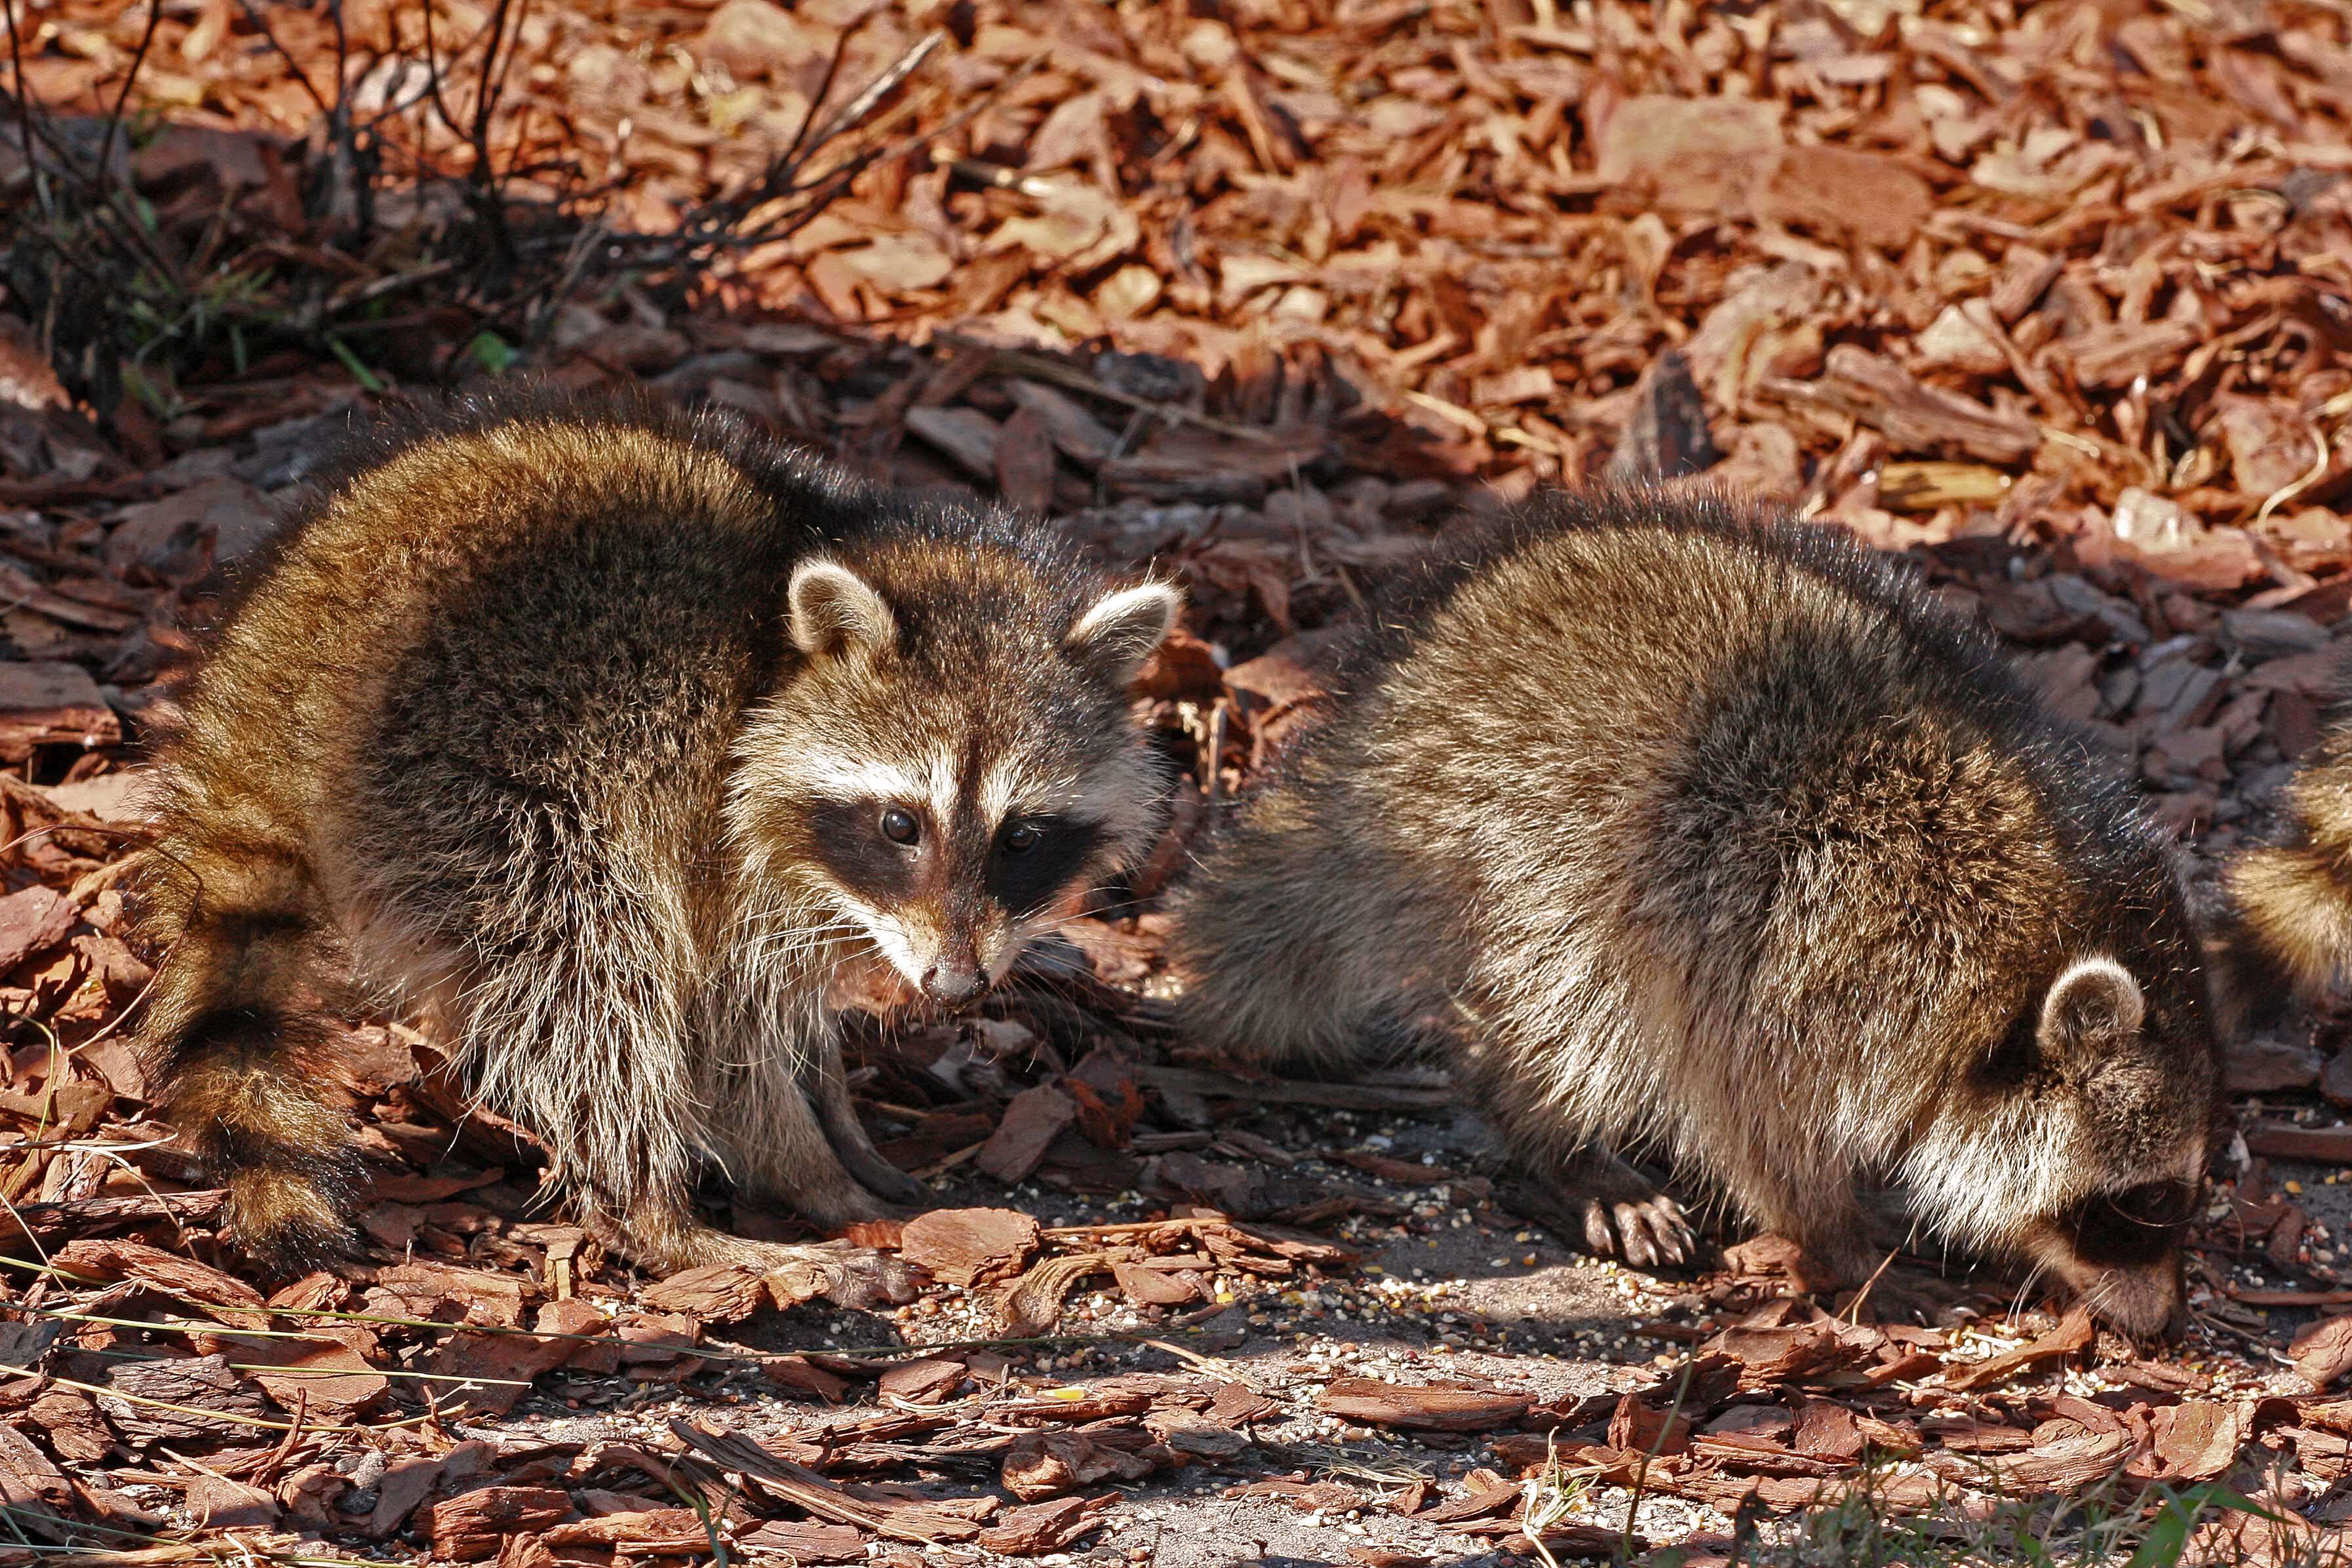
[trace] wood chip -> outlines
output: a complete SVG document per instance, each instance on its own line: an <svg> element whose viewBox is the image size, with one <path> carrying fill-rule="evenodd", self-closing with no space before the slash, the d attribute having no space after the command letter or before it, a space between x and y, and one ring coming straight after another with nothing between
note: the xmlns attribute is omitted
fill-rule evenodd
<svg viewBox="0 0 2352 1568"><path fill-rule="evenodd" d="M1420 1430L1463 1432L1487 1430L1515 1422L1533 1406L1529 1396L1441 1386L1398 1384L1370 1378L1348 1378L1332 1381L1318 1398L1318 1408L1356 1422Z"/></svg>
<svg viewBox="0 0 2352 1568"><path fill-rule="evenodd" d="M933 1210L907 1222L899 1242L902 1258L925 1268L941 1283L964 1287L992 1282L1021 1271L1039 1245L1041 1234L1037 1221L1027 1214L1003 1208Z"/></svg>
<svg viewBox="0 0 2352 1568"><path fill-rule="evenodd" d="M68 745L87 749L116 745L123 740L120 723L92 678L77 665L63 663L0 661L0 763L23 763L40 746Z"/></svg>
<svg viewBox="0 0 2352 1568"><path fill-rule="evenodd" d="M1045 1084L1024 1091L1013 1100L997 1129L973 1162L978 1169L1007 1185L1017 1184L1033 1173L1055 1139L1076 1121L1077 1110L1070 1098L1052 1084Z"/></svg>
<svg viewBox="0 0 2352 1568"><path fill-rule="evenodd" d="M1958 1392L1990 1386L2017 1375L2062 1363L2089 1349L2095 1340L2095 1329L2088 1310L2079 1306L2069 1311L2056 1327L2029 1343L1966 1368L1947 1372L1946 1385Z"/></svg>

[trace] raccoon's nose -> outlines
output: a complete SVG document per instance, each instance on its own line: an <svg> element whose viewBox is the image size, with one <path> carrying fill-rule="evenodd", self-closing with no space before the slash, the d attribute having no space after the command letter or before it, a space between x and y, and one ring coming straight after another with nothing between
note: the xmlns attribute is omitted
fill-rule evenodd
<svg viewBox="0 0 2352 1568"><path fill-rule="evenodd" d="M976 963L944 962L933 964L923 976L920 987L928 999L941 1005L957 1006L971 1002L987 988L987 977Z"/></svg>

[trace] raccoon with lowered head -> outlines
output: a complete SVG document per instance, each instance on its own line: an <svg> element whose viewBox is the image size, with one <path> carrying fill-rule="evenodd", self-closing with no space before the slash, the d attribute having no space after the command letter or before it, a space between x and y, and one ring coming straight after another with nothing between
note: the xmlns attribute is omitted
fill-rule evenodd
<svg viewBox="0 0 2352 1568"><path fill-rule="evenodd" d="M167 1114L228 1189L232 1232L268 1265L299 1263L345 1243L357 1165L350 1130L320 1085L326 1014L380 1000L412 1007L449 1039L485 1101L541 1135L580 1212L644 1263L668 1269L737 1258L811 1264L849 1293L898 1283L834 1248L781 1248L724 1236L697 1219L691 1189L705 1166L827 1228L884 1215L925 1191L878 1156L851 1109L824 993L843 960L876 951L935 1006L967 1004L1155 832L1160 791L1124 691L1179 608L1171 586L1105 583L1046 530L1004 514L877 491L731 426L635 400L534 395L415 414L378 430L282 538L218 628L162 759L161 843L145 881L147 934L168 956L137 1038L168 1089Z"/></svg>
<svg viewBox="0 0 2352 1568"><path fill-rule="evenodd" d="M1331 1068L1379 1043L1409 1042L1442 1054L1538 1186L1576 1192L1589 1238L1637 1262L1681 1259L1692 1243L1685 1220L1612 1151L1654 1144L1761 1225L1802 1243L1818 1280L1853 1280L1868 1268L1859 1184L1898 1180L1920 1217L1954 1242L2022 1255L2059 1274L2121 1329L2158 1330L2181 1305L2178 1247L2207 1163L2217 1071L2197 951L2166 850L2117 776L2042 710L1992 645L1885 564L1827 533L1754 521L1722 504L1637 492L1540 499L1374 618L1335 712L1222 827L1175 910L1182 1023L1192 1038L1265 1059Z"/></svg>

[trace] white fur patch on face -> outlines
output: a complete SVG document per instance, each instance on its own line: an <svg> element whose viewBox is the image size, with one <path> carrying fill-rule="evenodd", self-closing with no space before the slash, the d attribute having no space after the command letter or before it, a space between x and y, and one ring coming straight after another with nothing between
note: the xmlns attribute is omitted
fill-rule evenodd
<svg viewBox="0 0 2352 1568"><path fill-rule="evenodd" d="M935 797L934 781L927 772L876 759L833 753L814 752L794 756L781 773L807 794L839 802L929 803Z"/></svg>
<svg viewBox="0 0 2352 1568"><path fill-rule="evenodd" d="M862 925L877 948L905 980L919 989L926 974L934 967L938 942L936 933L919 931L908 922L838 890L833 895L844 912Z"/></svg>

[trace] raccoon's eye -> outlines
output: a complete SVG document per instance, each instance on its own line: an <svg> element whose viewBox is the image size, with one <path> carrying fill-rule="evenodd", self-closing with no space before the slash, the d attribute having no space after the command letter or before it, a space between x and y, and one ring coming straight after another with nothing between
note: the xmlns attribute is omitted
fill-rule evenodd
<svg viewBox="0 0 2352 1568"><path fill-rule="evenodd" d="M2197 1205L2197 1190L2186 1183L2157 1181L2118 1193L2095 1194L2076 1205L2060 1222L2079 1260L2101 1268L2132 1268L2157 1262L2175 1249Z"/></svg>
<svg viewBox="0 0 2352 1568"><path fill-rule="evenodd" d="M2179 1182L2158 1182L2141 1185L2108 1198L2109 1206L2127 1222L2154 1228L2164 1228L2185 1225L2193 1215L2197 1195L2193 1187Z"/></svg>
<svg viewBox="0 0 2352 1568"><path fill-rule="evenodd" d="M882 834L894 843L911 847L919 842L920 836L919 823L912 814L902 808L894 806L884 810L879 824Z"/></svg>
<svg viewBox="0 0 2352 1568"><path fill-rule="evenodd" d="M1043 837L1042 831L1031 823L1018 823L1006 829L1000 837L1000 845L1008 853L1016 855L1024 853L1035 847Z"/></svg>

